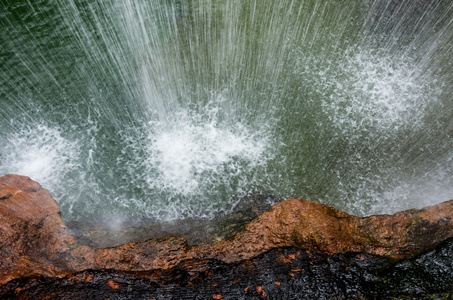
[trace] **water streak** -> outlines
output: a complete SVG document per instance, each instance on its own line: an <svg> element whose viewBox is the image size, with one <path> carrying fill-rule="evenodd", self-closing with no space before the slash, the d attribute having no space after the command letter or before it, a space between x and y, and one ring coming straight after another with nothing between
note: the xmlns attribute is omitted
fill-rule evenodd
<svg viewBox="0 0 453 300"><path fill-rule="evenodd" d="M210 218L234 204L238 197L256 193L265 193L288 197L298 196L330 204L354 214L390 213L397 210L433 204L453 197L453 149L453 104L453 2L446 0L413 1L403 0L330 1L324 0L259 1L219 0L100 1L6 0L0 5L0 102L0 136L6 145L0 149L0 174L17 173L30 176L50 190L61 206L65 218L72 219L101 216L146 216L164 220L191 217Z"/></svg>

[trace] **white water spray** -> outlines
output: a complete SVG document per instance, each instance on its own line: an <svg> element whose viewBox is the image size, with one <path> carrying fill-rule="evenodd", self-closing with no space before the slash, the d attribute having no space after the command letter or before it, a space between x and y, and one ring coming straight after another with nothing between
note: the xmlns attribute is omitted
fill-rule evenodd
<svg viewBox="0 0 453 300"><path fill-rule="evenodd" d="M7 145L0 150L0 173L17 173L30 176L49 189L61 206L65 219L77 219L115 216L119 220L142 215L163 221L188 217L211 218L232 206L238 197L253 194L272 194L287 197L298 196L330 204L357 215L384 213L436 203L453 197L453 152L450 147L453 136L453 62L453 4L449 1L353 0L348 4L324 0L258 1L219 0L161 1L66 0L7 1L0 5L0 24L4 29L0 37L0 136Z"/></svg>

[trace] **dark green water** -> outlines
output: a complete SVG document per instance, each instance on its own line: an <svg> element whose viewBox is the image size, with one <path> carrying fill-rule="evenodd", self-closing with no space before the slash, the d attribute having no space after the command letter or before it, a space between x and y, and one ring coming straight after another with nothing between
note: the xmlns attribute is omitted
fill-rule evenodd
<svg viewBox="0 0 453 300"><path fill-rule="evenodd" d="M287 197L298 196L329 204L357 215L384 213L432 204L453 198L453 3L449 1L389 1L379 0L353 1L301 0L285 1L249 0L132 1L68 0L11 1L3 0L0 4L0 135L3 145L0 149L0 174L15 173L29 176L49 189L60 205L65 219L103 217L121 222L121 216L144 216L163 219L194 217L210 218L240 197L249 194L272 194Z"/></svg>

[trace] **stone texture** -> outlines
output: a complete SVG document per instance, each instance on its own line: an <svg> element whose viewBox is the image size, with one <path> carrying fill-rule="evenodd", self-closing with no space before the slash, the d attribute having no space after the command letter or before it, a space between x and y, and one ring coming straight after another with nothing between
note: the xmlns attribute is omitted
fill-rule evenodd
<svg viewBox="0 0 453 300"><path fill-rule="evenodd" d="M66 262L62 254L68 251L71 245L77 244L75 238L70 234L60 215L60 210L57 204L50 194L37 183L27 177L12 175L7 175L0 178L0 234L1 238L0 245L0 284L15 278L37 273L47 275L65 274Z"/></svg>
<svg viewBox="0 0 453 300"><path fill-rule="evenodd" d="M389 258L398 259L418 252L453 236L453 200L419 210L411 210L389 215L374 216L363 218L353 216L329 206L297 198L286 200L275 205L246 226L244 230L229 240L222 240L214 245L206 244L190 247L183 237L170 237L125 244L115 247L98 249L79 243L69 232L61 218L58 206L47 191L38 184L25 177L13 175L0 176L0 227L2 238L0 242L0 285L16 278L34 275L53 277L62 277L70 273L91 269L114 269L124 271L139 271L157 269L170 269L188 260L201 261L215 259L228 264L250 259L274 248L293 247L326 255L347 252L360 252L373 255L383 255Z"/></svg>
<svg viewBox="0 0 453 300"><path fill-rule="evenodd" d="M250 259L234 263L226 263L216 259L204 260L187 260L170 269L143 271L121 271L109 269L80 271L61 278L40 276L18 279L10 282L0 288L0 299L184 299L344 299L451 299L453 295L453 239L449 239L415 256L395 262L387 256L380 256L363 253L337 253L330 256L293 247L276 248Z"/></svg>

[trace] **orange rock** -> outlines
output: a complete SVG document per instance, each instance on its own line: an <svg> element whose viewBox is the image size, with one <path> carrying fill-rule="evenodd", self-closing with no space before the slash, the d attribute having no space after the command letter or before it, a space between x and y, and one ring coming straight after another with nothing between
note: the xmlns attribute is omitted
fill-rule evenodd
<svg viewBox="0 0 453 300"><path fill-rule="evenodd" d="M107 283L108 285L114 289L118 289L120 286L118 283L111 280L110 279Z"/></svg>
<svg viewBox="0 0 453 300"><path fill-rule="evenodd" d="M76 241L70 233L60 215L60 210L57 204L47 191L38 184L27 177L14 175L7 175L0 178L0 230L2 237L0 244L0 285L12 279L35 273L49 275L64 274L71 269L66 268L64 254Z"/></svg>
<svg viewBox="0 0 453 300"><path fill-rule="evenodd" d="M171 237L121 245L113 248L95 249L78 243L70 233L61 217L59 208L48 192L37 183L24 176L8 175L0 177L0 230L2 237L0 241L0 285L19 277L37 274L49 276L62 276L75 271L106 268L135 271L170 268L182 262L187 262L193 267L196 261L214 258L229 263L251 258L275 247L295 246L305 250L329 254L348 251L354 251L402 257L431 246L453 235L453 201L449 201L419 210L410 210L390 215L381 215L362 218L350 215L327 205L300 199L289 199L275 205L269 210L247 225L246 229L232 240L223 240L213 245L202 245L190 248L183 237ZM285 257L281 260L292 261L296 256ZM256 266L244 264L244 268L252 270Z"/></svg>

